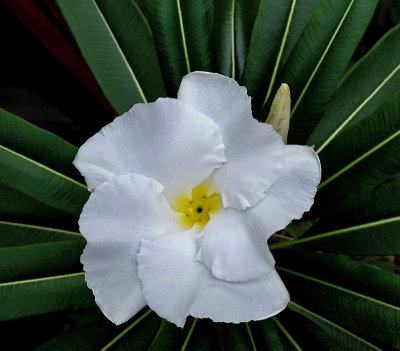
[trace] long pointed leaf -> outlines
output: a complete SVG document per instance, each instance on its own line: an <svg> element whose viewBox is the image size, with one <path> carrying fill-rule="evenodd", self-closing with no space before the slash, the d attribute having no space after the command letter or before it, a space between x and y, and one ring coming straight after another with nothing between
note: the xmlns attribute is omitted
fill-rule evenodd
<svg viewBox="0 0 400 351"><path fill-rule="evenodd" d="M0 108L0 145L1 145L47 166L57 171L77 180L83 179L72 163L77 152L78 148L56 135L38 127L11 113L5 110Z"/></svg>
<svg viewBox="0 0 400 351"><path fill-rule="evenodd" d="M81 269L80 258L86 242L83 239L79 240L73 240L33 244L14 247L6 247L0 248L0 282L9 282L14 280L27 279L49 275L63 274L76 271Z"/></svg>
<svg viewBox="0 0 400 351"><path fill-rule="evenodd" d="M104 350L133 350L146 350L150 339L160 322L160 318L150 311L140 312L133 318L129 321L120 326L116 326L104 316L97 306L82 309L72 313L69 316L69 324L71 324L71 328L55 337L51 340L38 348L37 351L54 350L64 351L75 350L95 351Z"/></svg>
<svg viewBox="0 0 400 351"><path fill-rule="evenodd" d="M14 222L0 221L0 247L7 247L25 245L37 243L60 241L77 240L82 240L83 238L80 233L61 229Z"/></svg>
<svg viewBox="0 0 400 351"><path fill-rule="evenodd" d="M306 237L289 241L285 241L271 245L269 249L275 249L287 247L300 244L305 246L323 251L339 253L343 253L357 255L400 255L400 239L398 234L400 227L400 216L396 216L377 221L365 223L353 226L342 228L335 230L319 233Z"/></svg>
<svg viewBox="0 0 400 351"><path fill-rule="evenodd" d="M293 301L289 301L289 308L293 311L299 313L314 322L325 331L330 335L339 341L342 345L350 350L364 350L377 351L381 349L364 339L359 337L350 331L307 309L298 304Z"/></svg>
<svg viewBox="0 0 400 351"><path fill-rule="evenodd" d="M317 5L319 0L304 1L294 0L275 1L269 0L261 0L255 24L252 32L248 56L247 55L243 76L243 83L248 88L249 95L253 97L253 105L255 109L260 109L271 95L274 84L296 42Z"/></svg>
<svg viewBox="0 0 400 351"><path fill-rule="evenodd" d="M83 272L69 274L9 282L5 283L0 283L0 320L7 320L14 319L61 310L77 305L82 305L94 303L93 295L86 285Z"/></svg>
<svg viewBox="0 0 400 351"><path fill-rule="evenodd" d="M15 189L10 186L5 186L4 184L0 184L0 197L2 201L0 201L0 218L4 220L26 222L47 225L55 224L61 227L67 226L70 227L70 224L76 221L76 216L69 214L68 213L47 205Z"/></svg>
<svg viewBox="0 0 400 351"><path fill-rule="evenodd" d="M57 0L57 3L73 34L82 53L108 100L118 113L122 113L128 110L134 103L153 101L158 97L165 95L163 84L150 30L144 17L134 1L128 0L123 0L116 2L104 0ZM120 23L126 24L122 27Z"/></svg>
<svg viewBox="0 0 400 351"><path fill-rule="evenodd" d="M350 328L362 337L372 338L385 344L400 345L400 300L398 292L400 285L400 276L360 263L356 262L344 257L310 252L299 250L279 250L275 253L278 263L278 269L294 301L306 308L342 326Z"/></svg>
<svg viewBox="0 0 400 351"><path fill-rule="evenodd" d="M320 155L321 163L324 170L324 175L320 185L314 209L319 212L332 214L358 203L359 197L366 194L398 171L400 167L400 92L391 98L378 110L346 130L331 143Z"/></svg>
<svg viewBox="0 0 400 351"><path fill-rule="evenodd" d="M385 100L389 96L400 90L400 24L391 30L358 62L347 73L337 88L336 92L321 120L310 137L307 143L316 145L318 152L322 152L342 131L366 117L380 106Z"/></svg>
<svg viewBox="0 0 400 351"><path fill-rule="evenodd" d="M213 71L214 67L213 62L213 13L212 2L208 0L149 0L146 3L152 29L157 50L169 95L175 96L183 76L193 71L199 70L204 71Z"/></svg>
<svg viewBox="0 0 400 351"><path fill-rule="evenodd" d="M289 133L289 142L304 144L320 119L328 103L335 91L341 77L375 10L377 0L340 0L334 1L322 0L304 30L292 52L277 82L277 87L282 83L286 83L290 86L293 103L291 125Z"/></svg>
<svg viewBox="0 0 400 351"><path fill-rule="evenodd" d="M214 2L215 20L215 43L216 53L217 71L222 74L231 77L240 82L242 76L244 65L248 50L253 26L257 13L259 5L259 0L253 0L249 1L243 0L223 0Z"/></svg>

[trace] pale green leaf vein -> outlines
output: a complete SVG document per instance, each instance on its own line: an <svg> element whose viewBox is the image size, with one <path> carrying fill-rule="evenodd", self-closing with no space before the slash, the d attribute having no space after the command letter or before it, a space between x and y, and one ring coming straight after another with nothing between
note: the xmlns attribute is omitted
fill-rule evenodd
<svg viewBox="0 0 400 351"><path fill-rule="evenodd" d="M81 233L61 229L49 227L34 225L22 223L13 222L3 221L0 220L0 225L6 225L15 227L19 227L28 229L41 230L63 234L77 236L82 237Z"/></svg>
<svg viewBox="0 0 400 351"><path fill-rule="evenodd" d="M236 80L235 79L235 64L236 66L235 59L235 0L232 0L231 19L231 51L232 71L232 79Z"/></svg>
<svg viewBox="0 0 400 351"><path fill-rule="evenodd" d="M270 250L277 249L287 247L298 244L314 241L345 234L365 229L373 228L379 226L388 224L400 221L400 216L395 216L397 217L393 217L376 221L344 228L320 234L314 235L309 237L292 240L284 241L270 245L269 248Z"/></svg>
<svg viewBox="0 0 400 351"><path fill-rule="evenodd" d="M296 4L296 0L293 0L292 3L289 14L284 33L280 47L274 67L273 71L268 88L265 99L264 98L263 107L264 107L271 93L277 74L282 57L283 53L285 47L293 17Z"/></svg>
<svg viewBox="0 0 400 351"><path fill-rule="evenodd" d="M257 351L257 350L253 336L253 334L252 334L250 326L248 322L246 322L245 325L246 325L246 329L248 333L250 340L253 350L253 351Z"/></svg>
<svg viewBox="0 0 400 351"><path fill-rule="evenodd" d="M179 22L180 29L182 40L183 49L184 53L186 66L187 70L187 73L191 73L191 71L188 53L186 39L183 22L182 12L181 9L180 0L176 0L177 2L177 7Z"/></svg>
<svg viewBox="0 0 400 351"><path fill-rule="evenodd" d="M319 320L323 323L330 326L335 329L359 341L365 345L379 351L383 350L377 347L365 340L356 335L344 328L321 316L315 313L296 303L292 300L290 301L289 302L289 308L293 310L294 311L298 310L302 311L306 314L311 316Z"/></svg>
<svg viewBox="0 0 400 351"><path fill-rule="evenodd" d="M139 94L141 97L144 103L148 102L146 97L138 81L136 76L128 62L127 59L120 46L114 35L114 34L109 26L107 21L94 0L92 0L92 2L98 13L100 17L111 37L121 57L129 72L134 83L138 90Z"/></svg>
<svg viewBox="0 0 400 351"><path fill-rule="evenodd" d="M311 75L302 91L295 105L292 110L291 115L292 116L293 116L304 96L320 67L331 47L343 24L351 8L352 7L355 0L352 0L346 10L344 14L334 32L319 60Z"/></svg>
<svg viewBox="0 0 400 351"><path fill-rule="evenodd" d="M317 278L285 268L280 266L276 266L276 269L302 278L308 280L312 281L319 284L338 290L357 297L371 302L400 312L400 307L395 306L385 302L365 295L349 289L327 282Z"/></svg>
<svg viewBox="0 0 400 351"><path fill-rule="evenodd" d="M381 148L394 139L398 136L400 135L400 130L399 130L369 150L353 161L337 172L331 176L321 183L318 187L319 190L347 171Z"/></svg>
<svg viewBox="0 0 400 351"><path fill-rule="evenodd" d="M345 127L364 107L387 83L400 69L400 63L372 92L366 99L362 101L362 102L350 115L329 137L317 150L316 152L319 153L323 151L330 143Z"/></svg>
<svg viewBox="0 0 400 351"><path fill-rule="evenodd" d="M293 346L297 351L302 351L302 349L301 348L290 334L277 318L276 316L272 317L273 320L281 331L286 337Z"/></svg>
<svg viewBox="0 0 400 351"><path fill-rule="evenodd" d="M14 151L0 144L0 148L9 153L30 163L51 173L72 183L85 189L87 189L87 186L75 180L44 165L21 154Z"/></svg>
<svg viewBox="0 0 400 351"><path fill-rule="evenodd" d="M138 318L131 323L131 324L115 337L106 345L102 348L101 349L100 351L105 351L109 349L111 347L124 336L129 332L137 325L143 320L150 314L153 312L151 309L148 310Z"/></svg>
<svg viewBox="0 0 400 351"><path fill-rule="evenodd" d="M193 333L195 328L198 321L197 317L196 319L195 317L194 319L186 337L182 346L181 351L185 351L188 344Z"/></svg>
<svg viewBox="0 0 400 351"><path fill-rule="evenodd" d="M52 276L40 278L30 279L17 281L2 283L0 283L0 289L3 287L12 286L23 285L21 284L39 283L48 281L52 281L62 279L66 279L74 277L82 276L82 278L85 274L85 272L77 272L79 273L74 273L55 276Z"/></svg>

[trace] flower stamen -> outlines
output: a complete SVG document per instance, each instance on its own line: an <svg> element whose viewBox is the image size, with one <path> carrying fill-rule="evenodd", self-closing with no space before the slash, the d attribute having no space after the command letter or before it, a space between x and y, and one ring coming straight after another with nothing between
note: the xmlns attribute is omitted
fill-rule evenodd
<svg viewBox="0 0 400 351"><path fill-rule="evenodd" d="M210 218L210 215L222 207L222 202L221 197L218 193L213 193L210 195L209 187L205 184L200 184L192 190L192 197L182 196L177 199L171 207L176 211L183 214L180 218L180 226L186 229L190 229L196 224L200 230L207 224Z"/></svg>

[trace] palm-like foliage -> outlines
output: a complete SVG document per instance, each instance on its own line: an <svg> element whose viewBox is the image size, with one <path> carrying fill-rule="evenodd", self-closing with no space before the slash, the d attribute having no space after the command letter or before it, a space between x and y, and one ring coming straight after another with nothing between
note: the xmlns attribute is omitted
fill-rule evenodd
<svg viewBox="0 0 400 351"><path fill-rule="evenodd" d="M322 163L323 177L314 206L303 222L290 225L284 233L293 235L292 240L271 243L278 270L290 292L292 300L285 312L265 321L236 325L214 324L207 320L190 320L182 331L146 309L124 325L115 327L99 312L85 283L78 259L85 241L75 230L77 219L88 196L86 188L71 162L77 150L75 146L5 111L0 109L0 319L10 320L68 309L67 318L70 328L42 345L38 350L208 350L224 348L228 350L381 350L400 345L400 276L362 263L357 258L361 255L400 255L400 207L399 203L400 181L391 178L400 168L400 25L395 26L359 61L347 70L351 58L375 10L377 0L213 0L147 0L148 21L132 0L57 0L58 5L75 38L83 56L112 107L120 114L136 103L153 101L161 96L174 96L183 76L194 70L216 71L232 77L247 88L253 99L253 113L261 121L265 120L275 92L282 82L289 84L292 94L292 113L288 143L314 144Z"/></svg>

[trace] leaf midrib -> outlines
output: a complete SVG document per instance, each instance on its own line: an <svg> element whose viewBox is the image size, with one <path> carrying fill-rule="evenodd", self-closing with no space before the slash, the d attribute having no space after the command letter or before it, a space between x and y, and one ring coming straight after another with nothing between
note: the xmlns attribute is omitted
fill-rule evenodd
<svg viewBox="0 0 400 351"><path fill-rule="evenodd" d="M231 51L232 71L232 79L236 80L235 79L235 64L236 66L235 57L235 11L235 0L232 0L231 19Z"/></svg>
<svg viewBox="0 0 400 351"><path fill-rule="evenodd" d="M395 306L385 302L368 296L357 292L322 280L305 274L294 271L290 269L279 266L276 266L276 269L297 276L314 282L346 293L357 297L385 307L400 312L400 307Z"/></svg>
<svg viewBox="0 0 400 351"><path fill-rule="evenodd" d="M100 351L105 351L109 349L111 347L124 336L132 329L137 325L144 319L153 312L151 309L149 309L134 321L126 328L120 333L110 341L110 342L100 349Z"/></svg>
<svg viewBox="0 0 400 351"><path fill-rule="evenodd" d="M114 43L119 53L129 72L134 83L138 90L139 94L141 97L144 103L148 102L146 97L140 85L136 76L128 62L126 57L117 40L116 39L103 14L100 10L95 0L91 0L101 20L104 24L107 31L109 32L110 36Z"/></svg>
<svg viewBox="0 0 400 351"><path fill-rule="evenodd" d="M71 235L75 236L82 237L81 233L61 229L49 227L35 225L22 223L13 222L5 221L0 220L0 225L4 225L11 226L27 228L27 229L40 230L52 232L56 232L62 234Z"/></svg>
<svg viewBox="0 0 400 351"><path fill-rule="evenodd" d="M297 351L303 351L302 349L297 343L294 339L286 329L281 323L276 316L273 316L272 318L275 323L281 331L282 332Z"/></svg>
<svg viewBox="0 0 400 351"><path fill-rule="evenodd" d="M3 283L0 283L0 289L7 286L14 286L18 285L34 283L38 283L46 281L52 281L60 279L67 279L72 277L83 276L84 276L85 272L77 272L79 273L74 273L62 275L46 277L30 279Z"/></svg>
<svg viewBox="0 0 400 351"><path fill-rule="evenodd" d="M40 168L57 176L72 183L73 184L83 188L87 190L87 186L63 174L30 158L10 149L0 144L0 149L2 149L7 152L32 164Z"/></svg>
<svg viewBox="0 0 400 351"><path fill-rule="evenodd" d="M184 53L185 61L187 72L188 74L192 72L191 71L188 53L186 39L183 22L183 18L180 4L180 0L176 0L178 15L180 31L181 32L182 44Z"/></svg>
<svg viewBox="0 0 400 351"><path fill-rule="evenodd" d="M317 155L318 154L323 151L332 141L345 127L366 105L370 101L386 84L400 69L400 63L394 70L390 72L390 74L385 77L382 81L367 97L345 120L325 141L316 151Z"/></svg>
<svg viewBox="0 0 400 351"><path fill-rule="evenodd" d="M376 226L383 225L395 222L400 221L400 216L392 217L376 221L370 222L363 224L353 226L340 229L324 233L315 235L308 237L295 240L285 241L270 245L269 248L270 250L282 248L311 241L318 240L337 235L346 234L350 232L371 228Z"/></svg>
<svg viewBox="0 0 400 351"><path fill-rule="evenodd" d="M372 148L344 167L340 170L335 173L320 184L319 183L318 190L319 190L344 173L359 163L372 154L377 151L395 138L400 135L400 130L397 131L378 144L376 145Z"/></svg>
<svg viewBox="0 0 400 351"><path fill-rule="evenodd" d="M304 87L292 110L291 114L291 118L293 116L303 98L311 83L319 69L327 54L336 38L336 37L340 30L347 16L355 1L356 0L351 0L351 1L339 23L334 32L333 35L329 41L327 46L321 56L317 64Z"/></svg>
<svg viewBox="0 0 400 351"><path fill-rule="evenodd" d="M310 315L318 319L324 323L329 325L336 329L337 329L343 332L353 338L371 347L376 350L380 351L384 351L383 350L379 348L351 332L337 324L313 312L298 304L297 304L293 300L289 301L289 309L291 304L292 305L296 308L304 311L305 313ZM294 311L298 313L295 309L291 309Z"/></svg>
<svg viewBox="0 0 400 351"><path fill-rule="evenodd" d="M251 346L252 344L253 351L257 351L257 349L254 339L250 326L248 322L245 323L247 332L250 340Z"/></svg>
<svg viewBox="0 0 400 351"><path fill-rule="evenodd" d="M284 49L285 48L289 32L290 26L291 25L296 4L296 0L292 0L292 4L290 9L289 14L284 33L275 64L273 70L269 85L267 91L266 96L264 100L262 108L265 106L270 95L277 75L278 70L282 57Z"/></svg>

